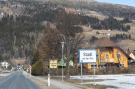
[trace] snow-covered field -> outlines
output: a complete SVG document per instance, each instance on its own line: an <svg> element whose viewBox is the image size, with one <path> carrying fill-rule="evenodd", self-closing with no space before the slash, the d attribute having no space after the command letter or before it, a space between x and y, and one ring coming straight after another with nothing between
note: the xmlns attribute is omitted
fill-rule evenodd
<svg viewBox="0 0 135 89"><path fill-rule="evenodd" d="M90 80L91 81L90 82L84 82L82 83L85 84L93 84L93 83L101 85L111 86L118 87L116 88L110 88L113 89L135 89L135 74L122 74L118 75L95 75L94 77L93 79L93 76L91 75L83 75L82 79L85 80ZM80 76L71 76L71 79L81 79ZM94 81L93 80L95 77L95 82L93 82L92 83L91 80ZM108 89L110 89L109 87Z"/></svg>

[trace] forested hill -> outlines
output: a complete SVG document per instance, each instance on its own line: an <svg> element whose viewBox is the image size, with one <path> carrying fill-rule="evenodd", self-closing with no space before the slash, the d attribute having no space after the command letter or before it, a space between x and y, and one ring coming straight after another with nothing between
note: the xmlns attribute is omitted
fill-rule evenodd
<svg viewBox="0 0 135 89"><path fill-rule="evenodd" d="M73 7L78 9L78 8L83 10L88 9L86 10L96 11L103 14L109 16L107 15L111 16L122 17L135 18L135 7L125 5L115 4L104 3L98 2L94 0L65 0L67 1L63 0L48 0L51 2L55 3L59 3L65 6L69 7ZM39 0L42 1L44 0Z"/></svg>
<svg viewBox="0 0 135 89"><path fill-rule="evenodd" d="M60 2L56 0L56 2L48 1L45 2L29 0L13 0L9 1L0 1L1 6L0 9L0 45L0 59L3 60L12 58L25 57L29 59L32 59L34 54L38 48L38 47L43 35L47 34L47 32L45 33L44 34L43 29L45 29L44 24L47 21L53 24L60 34L63 34L70 38L75 38L76 33L80 33L84 30L80 27L83 25L87 26L90 25L92 29L96 29L100 30L104 29L108 30L108 29L121 31L128 32L130 29L130 25L124 25L127 23L132 22L131 20L135 19L135 8L131 7L115 5L111 5L100 3L94 2L84 3L86 2L80 3L81 2L71 3ZM99 18L91 16L85 15L87 11L95 11L107 16L109 17L101 20ZM120 17L124 18L122 20L118 20L113 17ZM55 51L52 52L54 53L50 53L55 55ZM61 45L56 43L53 44L55 44L59 45L58 47ZM50 46L50 50L52 49ZM126 38L130 38L130 35L129 37Z"/></svg>

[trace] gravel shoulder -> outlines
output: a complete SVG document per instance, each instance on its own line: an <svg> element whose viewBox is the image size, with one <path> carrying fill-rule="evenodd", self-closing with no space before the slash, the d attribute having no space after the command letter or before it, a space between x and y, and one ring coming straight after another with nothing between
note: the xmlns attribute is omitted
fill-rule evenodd
<svg viewBox="0 0 135 89"><path fill-rule="evenodd" d="M38 85L40 85L38 86L42 89L60 89L56 87L57 86L51 85L49 87L46 79L33 76L29 78Z"/></svg>
<svg viewBox="0 0 135 89"><path fill-rule="evenodd" d="M63 81L59 79L55 78L51 78L51 84L49 87L48 84L47 77L39 76L33 76L32 75L31 80L37 84L42 88L40 89L100 89L100 88L96 88L95 86L87 85L89 86L85 85L81 85L80 83L77 83L80 81L69 80L65 80ZM105 89L106 88L102 88L101 89Z"/></svg>
<svg viewBox="0 0 135 89"><path fill-rule="evenodd" d="M83 88L80 86L75 85L68 82L55 79L51 79L51 84L49 87L47 81L47 77L45 77L35 76L37 77L33 76L31 77L32 81L33 81L39 85L40 85L41 89L46 89L44 88L49 89L86 89L84 88Z"/></svg>
<svg viewBox="0 0 135 89"><path fill-rule="evenodd" d="M51 81L50 79L51 83L49 87L48 84L48 80L47 76L31 76L31 78L29 74L27 74L28 78L30 79L38 85L39 85L41 89L104 89L108 88L108 86L100 85L86 84L85 83L86 82L90 82L88 81L84 81L83 80L84 84L83 83L82 85L80 80L69 79L69 80L66 79L65 81L65 78L63 82L60 78L61 77L55 78L57 77L51 77Z"/></svg>

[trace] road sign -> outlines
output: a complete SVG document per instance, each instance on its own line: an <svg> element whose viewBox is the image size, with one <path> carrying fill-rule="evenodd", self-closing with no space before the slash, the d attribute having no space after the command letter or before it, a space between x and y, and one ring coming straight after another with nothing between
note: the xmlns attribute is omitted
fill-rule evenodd
<svg viewBox="0 0 135 89"><path fill-rule="evenodd" d="M53 68L57 68L58 65L57 60L50 60L50 66L48 67Z"/></svg>
<svg viewBox="0 0 135 89"><path fill-rule="evenodd" d="M81 85L83 81L83 69L82 71L83 67L82 63L94 63L95 64L96 62L96 58L97 54L96 56L96 50L94 49L80 49L79 52L79 61L81 64ZM94 67L94 73L93 78L95 83L95 77L94 79L95 71L95 66Z"/></svg>
<svg viewBox="0 0 135 89"><path fill-rule="evenodd" d="M64 60L60 60L58 63L58 66L65 67L66 65L65 61Z"/></svg>
<svg viewBox="0 0 135 89"><path fill-rule="evenodd" d="M96 61L96 50L94 49L80 49L79 52L79 62L82 63L95 63Z"/></svg>

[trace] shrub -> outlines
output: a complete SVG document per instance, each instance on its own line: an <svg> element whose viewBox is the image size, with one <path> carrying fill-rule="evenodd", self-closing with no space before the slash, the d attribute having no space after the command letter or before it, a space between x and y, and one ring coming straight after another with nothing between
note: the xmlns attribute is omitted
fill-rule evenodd
<svg viewBox="0 0 135 89"><path fill-rule="evenodd" d="M42 60L37 61L35 64L32 65L32 75L42 75L43 73L43 64Z"/></svg>

